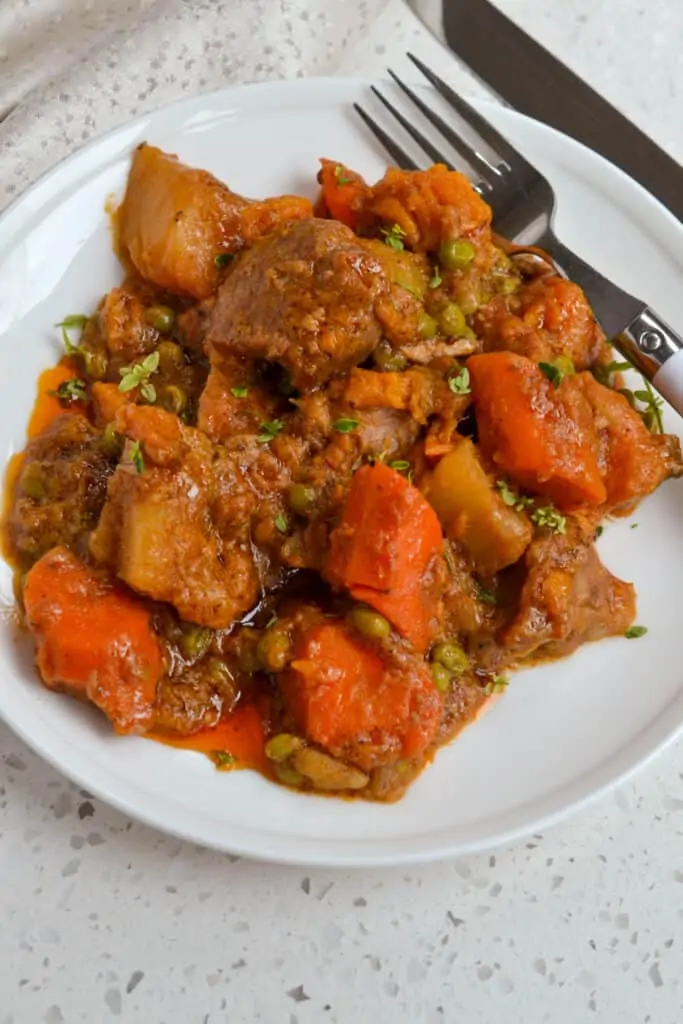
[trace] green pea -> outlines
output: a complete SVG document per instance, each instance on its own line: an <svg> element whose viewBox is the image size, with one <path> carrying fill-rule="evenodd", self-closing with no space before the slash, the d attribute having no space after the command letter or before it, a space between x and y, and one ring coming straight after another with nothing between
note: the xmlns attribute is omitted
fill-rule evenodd
<svg viewBox="0 0 683 1024"><path fill-rule="evenodd" d="M460 307L455 303L448 303L438 312L438 320L439 326L445 335L449 337L459 337L463 334L467 327L465 317Z"/></svg>
<svg viewBox="0 0 683 1024"><path fill-rule="evenodd" d="M257 643L256 654L260 662L267 671L274 672L282 671L290 660L291 650L290 640L282 630L272 629L266 631Z"/></svg>
<svg viewBox="0 0 683 1024"><path fill-rule="evenodd" d="M434 663L438 663L444 666L448 671L458 675L463 673L467 668L469 664L467 656L462 648L459 644L452 642L441 642L434 647L431 654L431 658Z"/></svg>
<svg viewBox="0 0 683 1024"><path fill-rule="evenodd" d="M27 465L22 477L21 484L24 494L30 498L37 500L44 498L47 494L46 482L41 469L40 465L34 462Z"/></svg>
<svg viewBox="0 0 683 1024"><path fill-rule="evenodd" d="M161 334L167 334L171 332L175 321L175 313L173 309L164 305L156 305L148 308L145 312L145 318L148 323Z"/></svg>
<svg viewBox="0 0 683 1024"><path fill-rule="evenodd" d="M305 781L304 775L286 763L274 762L273 767L274 774L279 781L286 785L298 788L302 786Z"/></svg>
<svg viewBox="0 0 683 1024"><path fill-rule="evenodd" d="M100 349L89 350L82 347L78 350L78 354L82 358L85 371L88 376L95 380L103 380L107 373L109 360L106 353Z"/></svg>
<svg viewBox="0 0 683 1024"><path fill-rule="evenodd" d="M175 385L167 385L161 389L160 396L160 403L162 407L179 416L184 412L188 404L188 397L186 392L182 387Z"/></svg>
<svg viewBox="0 0 683 1024"><path fill-rule="evenodd" d="M439 250L439 262L447 269L453 271L466 269L473 260L476 254L474 246L469 242L465 240L449 239L442 243Z"/></svg>
<svg viewBox="0 0 683 1024"><path fill-rule="evenodd" d="M120 434L116 431L113 422L109 422L105 428L102 437L102 444L105 454L111 458L119 458L123 447L123 439Z"/></svg>
<svg viewBox="0 0 683 1024"><path fill-rule="evenodd" d="M381 615L369 608L359 606L353 609L350 614L351 622L361 635L368 639L377 640L385 639L391 634L391 627L389 621Z"/></svg>
<svg viewBox="0 0 683 1024"><path fill-rule="evenodd" d="M498 294L505 295L510 295L515 293L519 288L521 283L520 279L515 275L509 274L497 275L494 281L494 287Z"/></svg>
<svg viewBox="0 0 683 1024"><path fill-rule="evenodd" d="M418 332L420 337L424 340L429 340L437 334L439 326L434 318L425 311L420 314L420 317L418 323Z"/></svg>
<svg viewBox="0 0 683 1024"><path fill-rule="evenodd" d="M156 349L159 355L159 368L164 372L168 373L180 369L186 365L185 356L182 347L171 341L164 340L159 343Z"/></svg>
<svg viewBox="0 0 683 1024"><path fill-rule="evenodd" d="M406 368L407 364L407 359L402 353L398 352L386 341L382 341L377 347L373 354L373 360L376 366L381 370L387 372L400 372Z"/></svg>
<svg viewBox="0 0 683 1024"><path fill-rule="evenodd" d="M445 693L450 687L452 680L452 675L445 666L438 662L433 662L431 666L431 671L434 682L438 690Z"/></svg>
<svg viewBox="0 0 683 1024"><path fill-rule="evenodd" d="M268 740L265 746L265 752L267 757L271 760L277 762L281 762L286 760L299 749L303 746L305 741L301 738L291 734L285 733L280 733Z"/></svg>
<svg viewBox="0 0 683 1024"><path fill-rule="evenodd" d="M289 488L288 497L289 505L293 512L299 515L306 516L312 511L315 505L317 497L317 492L315 488L301 483L295 483Z"/></svg>
<svg viewBox="0 0 683 1024"><path fill-rule="evenodd" d="M197 660L205 654L211 643L213 634L210 629L190 623L183 624L183 631L178 643L178 647L182 655L186 660L191 661Z"/></svg>

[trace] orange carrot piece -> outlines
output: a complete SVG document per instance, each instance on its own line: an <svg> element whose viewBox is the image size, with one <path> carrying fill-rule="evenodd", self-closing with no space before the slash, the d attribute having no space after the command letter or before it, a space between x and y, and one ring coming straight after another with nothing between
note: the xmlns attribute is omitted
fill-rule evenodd
<svg viewBox="0 0 683 1024"><path fill-rule="evenodd" d="M382 463L364 467L355 474L339 525L333 530L325 575L338 587L348 589L354 598L367 603L388 617L399 632L413 643L418 650L425 650L434 634L438 611L438 598L435 586L435 564L442 549L443 535L437 515L421 493L400 474Z"/></svg>
<svg viewBox="0 0 683 1024"><path fill-rule="evenodd" d="M163 669L161 649L152 628L148 608L117 584L94 572L64 547L52 549L36 563L27 575L24 592L26 619L37 640L36 662L45 685L50 689L63 690L93 702L108 716L118 733L141 733L152 726L156 685Z"/></svg>
<svg viewBox="0 0 683 1024"><path fill-rule="evenodd" d="M468 362L481 448L486 458L523 488L547 497L562 509L603 504L606 498L606 490L600 472L595 452L597 442L588 405L583 412L576 404L575 390L564 392L566 381L557 390L534 362L520 355L503 351L471 356Z"/></svg>
<svg viewBox="0 0 683 1024"><path fill-rule="evenodd" d="M418 757L434 738L441 719L442 700L424 663L407 669L388 668L379 655L351 636L341 622L326 622L315 626L304 634L295 651L297 656L282 678L282 685L295 718L309 739L323 746L336 756L345 757L367 769L403 757Z"/></svg>
<svg viewBox="0 0 683 1024"><path fill-rule="evenodd" d="M360 175L341 164L322 158L320 175L322 187L322 200L331 217L345 224L355 231L359 226L362 209L366 198L370 193L370 189Z"/></svg>
<svg viewBox="0 0 683 1024"><path fill-rule="evenodd" d="M29 439L33 439L43 433L57 417L67 412L74 413L82 413L86 410L82 402L74 402L66 406L62 404L55 394L60 385L79 376L77 368L70 360L61 363L45 371L39 375L36 401L29 422L27 433Z"/></svg>

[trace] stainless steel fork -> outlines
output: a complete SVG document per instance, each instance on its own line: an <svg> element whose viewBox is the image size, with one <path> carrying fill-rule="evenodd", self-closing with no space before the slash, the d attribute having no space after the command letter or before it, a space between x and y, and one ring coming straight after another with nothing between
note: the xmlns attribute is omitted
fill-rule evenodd
<svg viewBox="0 0 683 1024"><path fill-rule="evenodd" d="M549 254L560 271L583 288L601 326L616 348L643 374L678 413L683 415L683 339L654 310L607 279L561 242L552 227L556 203L555 193L549 181L484 117L414 55L408 54L409 58L461 118L495 156L492 160L469 143L418 94L390 71L391 77L427 120L459 154L476 175L474 186L493 209L495 230L501 235L518 244L539 247ZM376 88L372 92L432 161L452 166L447 158L419 128ZM359 105L355 104L356 111L400 168L417 171L418 165L391 135Z"/></svg>

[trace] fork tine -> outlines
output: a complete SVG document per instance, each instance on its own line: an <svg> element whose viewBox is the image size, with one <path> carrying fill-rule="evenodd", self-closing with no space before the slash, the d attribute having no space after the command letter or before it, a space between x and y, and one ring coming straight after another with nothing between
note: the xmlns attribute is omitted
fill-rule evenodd
<svg viewBox="0 0 683 1024"><path fill-rule="evenodd" d="M389 68L389 73L394 81L419 109L430 123L434 125L444 137L470 166L474 172L485 179L492 174L495 178L501 175L499 169L465 142L463 138L459 135Z"/></svg>
<svg viewBox="0 0 683 1024"><path fill-rule="evenodd" d="M416 171L420 168L408 155L377 123L358 103L353 103L354 108L360 116L372 133L389 153L395 162L397 166L404 170L411 171Z"/></svg>
<svg viewBox="0 0 683 1024"><path fill-rule="evenodd" d="M445 163L452 168L452 166L445 156L431 143L429 139L413 126L401 112L385 97L379 91L375 86L371 86L372 92L418 144L429 157L435 162Z"/></svg>
<svg viewBox="0 0 683 1024"><path fill-rule="evenodd" d="M530 166L524 157L495 129L491 123L478 112L420 60L410 52L406 54L412 62L465 121L478 132L482 139L509 165L511 170L531 170Z"/></svg>

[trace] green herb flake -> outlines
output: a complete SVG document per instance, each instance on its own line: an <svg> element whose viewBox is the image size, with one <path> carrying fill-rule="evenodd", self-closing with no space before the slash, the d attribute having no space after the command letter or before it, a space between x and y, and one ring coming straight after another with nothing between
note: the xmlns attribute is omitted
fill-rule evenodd
<svg viewBox="0 0 683 1024"><path fill-rule="evenodd" d="M506 480L502 479L496 482L496 486L500 493L502 499L506 505L518 511L522 511L533 504L533 500L530 496L521 495L514 489L510 486Z"/></svg>
<svg viewBox="0 0 683 1024"><path fill-rule="evenodd" d="M353 183L354 179L350 177L345 176L345 168L341 165L336 165L334 169L334 174L338 185L341 186Z"/></svg>
<svg viewBox="0 0 683 1024"><path fill-rule="evenodd" d="M351 418L341 418L333 424L334 429L340 433L345 434L353 432L359 425L359 421Z"/></svg>
<svg viewBox="0 0 683 1024"><path fill-rule="evenodd" d="M648 628L644 626L638 625L634 625L627 629L624 635L626 639L634 639L639 638L645 636L648 632Z"/></svg>
<svg viewBox="0 0 683 1024"><path fill-rule="evenodd" d="M264 421L259 424L260 433L255 437L258 442L263 444L268 443L274 439L280 432L284 425L282 420L279 419L271 421Z"/></svg>
<svg viewBox="0 0 683 1024"><path fill-rule="evenodd" d="M415 290L412 286L399 281L397 281L396 284L405 291L407 292L417 299L421 301L422 297L419 292Z"/></svg>
<svg viewBox="0 0 683 1024"><path fill-rule="evenodd" d="M278 531L283 534L287 533L288 527L288 523L287 519L284 514L279 514L274 520L274 524Z"/></svg>
<svg viewBox="0 0 683 1024"><path fill-rule="evenodd" d="M268 629L274 625L278 620L278 616L274 612L266 623L264 629Z"/></svg>
<svg viewBox="0 0 683 1024"><path fill-rule="evenodd" d="M400 473L409 473L411 469L411 463L406 460L393 460L388 463L389 468L393 469Z"/></svg>
<svg viewBox="0 0 683 1024"><path fill-rule="evenodd" d="M141 395L145 400L151 404L156 401L156 390L154 386L150 383L145 383L140 387L140 391Z"/></svg>
<svg viewBox="0 0 683 1024"><path fill-rule="evenodd" d="M496 675L492 680L488 682L483 692L488 696L489 696L496 692L503 692L509 684L510 681L508 677L500 675Z"/></svg>
<svg viewBox="0 0 683 1024"><path fill-rule="evenodd" d="M558 389L566 374L557 366L551 363L543 362L539 362L538 367L552 384Z"/></svg>
<svg viewBox="0 0 683 1024"><path fill-rule="evenodd" d="M466 395L471 393L470 382L470 375L468 370L465 366L455 376L451 376L448 380L448 385L451 391L457 395Z"/></svg>
<svg viewBox="0 0 683 1024"><path fill-rule="evenodd" d="M400 225L395 223L390 229L382 229L381 233L384 235L384 239L386 244L395 251L400 251L404 249L404 243L402 239L405 237L406 233L401 227Z"/></svg>
<svg viewBox="0 0 683 1024"><path fill-rule="evenodd" d="M138 440L132 444L129 453L129 462L133 464L140 475L144 472L144 458L141 446L141 442Z"/></svg>
<svg viewBox="0 0 683 1024"><path fill-rule="evenodd" d="M77 378L62 382L56 390L57 391L49 392L63 404L67 405L86 400L86 381Z"/></svg>
<svg viewBox="0 0 683 1024"><path fill-rule="evenodd" d="M480 601L487 604L496 605L498 600L496 592L483 586L482 584L477 584L477 595Z"/></svg>
<svg viewBox="0 0 683 1024"><path fill-rule="evenodd" d="M249 388L245 385L238 386L230 388L232 395L236 398L241 399L247 396Z"/></svg>
<svg viewBox="0 0 683 1024"><path fill-rule="evenodd" d="M65 350L68 355L74 355L78 350L78 345L74 344L71 339L68 332L71 330L76 330L82 333L88 321L88 317L83 314L72 314L66 316L63 320L54 326L61 328L62 338Z"/></svg>
<svg viewBox="0 0 683 1024"><path fill-rule="evenodd" d="M155 351L139 362L120 368L119 373L122 379L119 385L119 392L128 392L139 387L143 396L150 402L154 401L156 397L155 389L149 383L149 378L157 371L159 364L159 352ZM148 395L154 395L150 399Z"/></svg>
<svg viewBox="0 0 683 1024"><path fill-rule="evenodd" d="M215 256L214 259L215 266L220 269L230 264L234 257L234 253L223 252L225 253L220 253Z"/></svg>
<svg viewBox="0 0 683 1024"><path fill-rule="evenodd" d="M637 522L630 525L630 529L633 530L637 528L638 528L639 524Z"/></svg>
<svg viewBox="0 0 683 1024"><path fill-rule="evenodd" d="M566 517L562 515L552 506L547 506L534 509L531 513L530 518L537 526L548 529L552 532L558 534L565 534L566 530Z"/></svg>
<svg viewBox="0 0 683 1024"><path fill-rule="evenodd" d="M598 539L604 532L604 528L601 524L596 527L595 534L595 538Z"/></svg>
<svg viewBox="0 0 683 1024"><path fill-rule="evenodd" d="M227 769L233 766L237 760L235 756L225 751L212 751L210 756L218 769Z"/></svg>
<svg viewBox="0 0 683 1024"><path fill-rule="evenodd" d="M442 283L443 279L437 267L435 269L432 276L429 282L429 288L434 289L438 288Z"/></svg>

